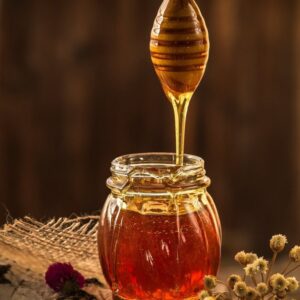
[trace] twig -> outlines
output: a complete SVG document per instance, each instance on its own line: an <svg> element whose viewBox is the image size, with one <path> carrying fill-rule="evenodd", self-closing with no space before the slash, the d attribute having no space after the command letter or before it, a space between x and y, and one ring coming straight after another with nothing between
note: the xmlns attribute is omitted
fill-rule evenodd
<svg viewBox="0 0 300 300"><path fill-rule="evenodd" d="M255 286L257 286L257 282L255 278L255 276L251 276L251 278Z"/></svg>
<svg viewBox="0 0 300 300"><path fill-rule="evenodd" d="M285 274L285 273L288 269L290 265L292 262L293 261L289 260L286 266L281 273L284 274Z"/></svg>
<svg viewBox="0 0 300 300"><path fill-rule="evenodd" d="M223 282L224 281L218 280L217 281L218 283L226 287L227 290L230 295L232 296L232 292L228 285Z"/></svg>
<svg viewBox="0 0 300 300"><path fill-rule="evenodd" d="M300 264L298 265L287 272L284 274L287 275L291 273L300 267Z"/></svg>
<svg viewBox="0 0 300 300"><path fill-rule="evenodd" d="M266 281L267 282L268 282L271 272L273 266L276 260L277 256L277 252L274 252L270 265L270 267L267 274Z"/></svg>

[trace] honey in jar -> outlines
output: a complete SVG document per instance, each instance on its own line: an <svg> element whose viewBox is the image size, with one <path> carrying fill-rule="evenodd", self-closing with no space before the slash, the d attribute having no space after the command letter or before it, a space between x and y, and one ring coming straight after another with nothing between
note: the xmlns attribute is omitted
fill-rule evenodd
<svg viewBox="0 0 300 300"><path fill-rule="evenodd" d="M182 165L178 167L175 154L159 153L125 155L112 161L112 176L108 179L107 184L111 191L103 208L99 225L99 236L98 240L100 260L105 277L111 288L116 299L143 299L148 300L197 299L197 295L203 287L203 277L208 274L216 274L220 259L221 232L219 218L213 200L207 191L210 181L205 173L203 160L195 156L184 155Z"/></svg>

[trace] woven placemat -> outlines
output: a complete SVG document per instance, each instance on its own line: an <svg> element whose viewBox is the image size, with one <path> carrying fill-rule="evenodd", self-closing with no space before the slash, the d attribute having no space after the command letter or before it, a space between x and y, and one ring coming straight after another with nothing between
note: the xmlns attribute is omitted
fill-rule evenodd
<svg viewBox="0 0 300 300"><path fill-rule="evenodd" d="M71 263L75 269L82 273L87 278L97 278L100 282L105 282L99 262L97 247L97 238L98 216L86 216L82 217L52 219L44 223L38 221L32 218L28 217L21 219L15 220L10 224L6 224L0 231L0 264L7 264L11 265L11 270L9 276L13 284L11 287L2 285L0 287L0 300L17 299L55 299L55 295L52 292L46 285L44 279L44 275L49 265L55 262L62 262ZM108 288L101 291L101 298L110 299L110 292ZM12 292L10 298L5 298L1 293L6 289L10 290L6 293ZM26 296L27 292L35 292L35 296Z"/></svg>

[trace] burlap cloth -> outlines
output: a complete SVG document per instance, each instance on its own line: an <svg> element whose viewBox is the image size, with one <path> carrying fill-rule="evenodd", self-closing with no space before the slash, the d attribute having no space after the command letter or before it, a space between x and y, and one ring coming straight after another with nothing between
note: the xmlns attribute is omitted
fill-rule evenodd
<svg viewBox="0 0 300 300"><path fill-rule="evenodd" d="M0 300L45 299L56 299L57 296L45 285L44 275L49 265L55 262L69 262L80 272L87 278L96 278L102 282L105 282L100 267L97 251L97 236L98 216L88 216L84 217L66 218L53 219L45 223L43 223L29 217L13 221L11 224L6 224L0 231L0 264L8 264L12 266L11 270L7 276L12 283L11 285L0 285ZM111 295L109 289L103 289L93 293L99 293L99 299L111 299Z"/></svg>

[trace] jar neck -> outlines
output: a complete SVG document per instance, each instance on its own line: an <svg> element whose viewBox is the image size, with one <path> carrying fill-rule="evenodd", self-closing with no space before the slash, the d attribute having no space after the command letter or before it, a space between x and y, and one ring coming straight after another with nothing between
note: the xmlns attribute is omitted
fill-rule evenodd
<svg viewBox="0 0 300 300"><path fill-rule="evenodd" d="M196 156L188 155L184 155L183 164L182 166L176 165L176 155L172 153L145 153L141 154L133 154L120 157L114 160L111 167L112 176L107 181L107 186L115 193L126 193L130 192L143 193L152 193L177 192L189 190L202 189L208 187L210 183L210 179L205 175L204 162L202 159Z"/></svg>

